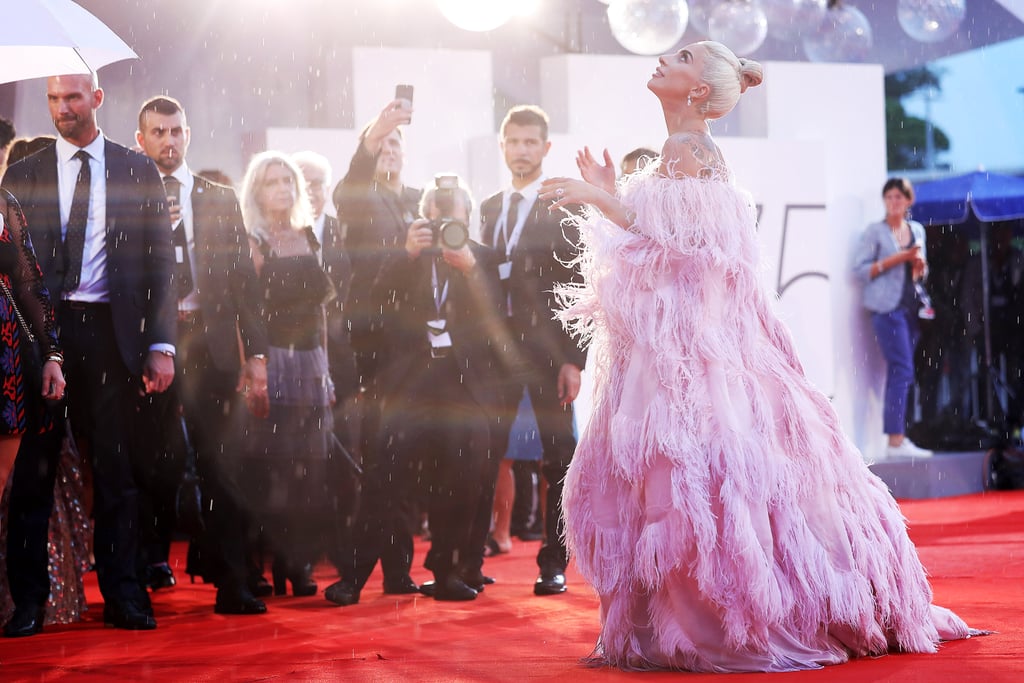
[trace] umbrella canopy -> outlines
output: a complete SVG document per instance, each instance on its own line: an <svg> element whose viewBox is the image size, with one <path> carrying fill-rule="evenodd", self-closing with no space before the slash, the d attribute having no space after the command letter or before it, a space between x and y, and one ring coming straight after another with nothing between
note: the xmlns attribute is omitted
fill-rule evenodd
<svg viewBox="0 0 1024 683"><path fill-rule="evenodd" d="M974 172L969 174L921 183L915 186L915 200L912 210L913 218L927 225L942 224L959 224L968 221L971 207L980 221L991 222L1024 218L1024 178L984 172Z"/></svg>
<svg viewBox="0 0 1024 683"><path fill-rule="evenodd" d="M19 0L15 3L5 3L0 42L0 83L66 74L94 72L101 67L114 62L138 57L134 51L100 20L71 0Z"/></svg>

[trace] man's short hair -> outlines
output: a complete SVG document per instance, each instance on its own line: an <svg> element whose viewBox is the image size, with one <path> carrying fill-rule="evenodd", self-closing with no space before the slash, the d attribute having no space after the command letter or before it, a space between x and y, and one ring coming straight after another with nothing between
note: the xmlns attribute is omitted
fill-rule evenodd
<svg viewBox="0 0 1024 683"><path fill-rule="evenodd" d="M535 105L519 105L512 108L508 111L501 124L500 129L501 136L504 137L507 125L512 124L520 126L536 126L540 127L541 133L541 138L546 141L548 138L548 133L549 119L546 113L539 107Z"/></svg>
<svg viewBox="0 0 1024 683"><path fill-rule="evenodd" d="M140 110L138 120L138 130L144 133L144 117L147 112L151 112L162 115L169 116L177 113L181 113L184 119L185 115L183 107L179 101L172 97L166 96L156 96L150 98L144 102Z"/></svg>
<svg viewBox="0 0 1024 683"><path fill-rule="evenodd" d="M4 148L14 140L16 136L15 126L7 118L0 117L0 149Z"/></svg>

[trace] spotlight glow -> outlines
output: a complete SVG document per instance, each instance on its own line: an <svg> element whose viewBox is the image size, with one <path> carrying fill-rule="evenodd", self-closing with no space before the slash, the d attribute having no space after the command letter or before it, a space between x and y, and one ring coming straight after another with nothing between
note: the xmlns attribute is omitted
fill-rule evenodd
<svg viewBox="0 0 1024 683"><path fill-rule="evenodd" d="M454 25L465 30L480 32L493 30L506 23L517 11L515 0L437 0L437 5L442 14Z"/></svg>

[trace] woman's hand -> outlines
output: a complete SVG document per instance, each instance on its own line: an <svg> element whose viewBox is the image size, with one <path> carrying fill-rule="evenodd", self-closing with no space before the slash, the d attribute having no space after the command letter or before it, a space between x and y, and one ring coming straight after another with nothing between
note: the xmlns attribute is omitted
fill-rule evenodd
<svg viewBox="0 0 1024 683"><path fill-rule="evenodd" d="M406 237L405 248L411 259L415 259L419 257L423 250L429 248L433 245L433 232L429 225L429 221L425 219L418 219L409 226Z"/></svg>
<svg viewBox="0 0 1024 683"><path fill-rule="evenodd" d="M548 207L550 212L570 204L589 204L601 208L603 198L614 199L608 193L596 186L583 181L564 177L546 179L542 184L538 195L539 199L552 202Z"/></svg>
<svg viewBox="0 0 1024 683"><path fill-rule="evenodd" d="M60 364L56 361L52 360L47 360L44 364L42 370L42 395L44 399L51 400L59 400L63 398L66 385Z"/></svg>
<svg viewBox="0 0 1024 683"><path fill-rule="evenodd" d="M603 150L604 164L599 163L593 156L587 146L582 151L578 151L576 161L582 177L585 181L601 189L610 194L614 194L616 174L615 167L607 148Z"/></svg>

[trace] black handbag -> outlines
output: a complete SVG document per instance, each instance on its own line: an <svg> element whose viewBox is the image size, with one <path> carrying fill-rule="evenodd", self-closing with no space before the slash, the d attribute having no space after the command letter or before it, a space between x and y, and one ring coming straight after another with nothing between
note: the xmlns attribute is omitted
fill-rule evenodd
<svg viewBox="0 0 1024 683"><path fill-rule="evenodd" d="M200 478L197 471L197 464L195 451L190 441L186 424L183 415L179 421L185 458L182 476L177 489L175 501L175 511L179 530L191 536L198 536L204 531L205 527L203 516L203 499L201 489Z"/></svg>

